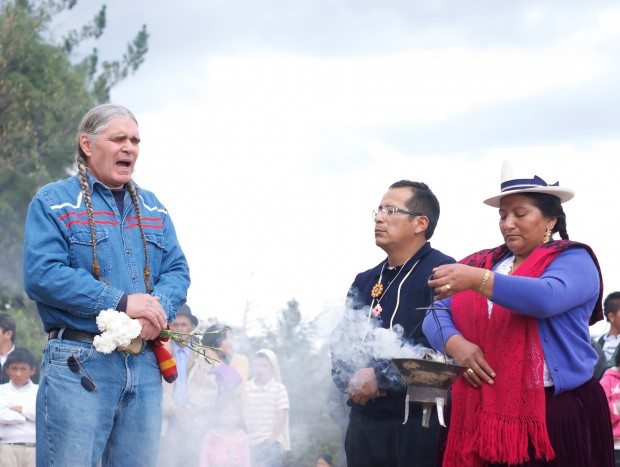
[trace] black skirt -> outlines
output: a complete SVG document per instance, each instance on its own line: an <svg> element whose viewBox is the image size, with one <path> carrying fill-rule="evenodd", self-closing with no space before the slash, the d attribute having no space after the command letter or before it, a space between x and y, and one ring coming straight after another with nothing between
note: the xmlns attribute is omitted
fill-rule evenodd
<svg viewBox="0 0 620 467"><path fill-rule="evenodd" d="M548 462L535 459L533 445L529 445L529 460L524 463L516 465L500 464L487 464L490 467L615 467L613 431L606 397L602 387L595 377L577 388L554 396L551 389L546 390L546 421L549 438L556 455L554 459ZM437 466L441 466L447 440L448 428L441 428Z"/></svg>

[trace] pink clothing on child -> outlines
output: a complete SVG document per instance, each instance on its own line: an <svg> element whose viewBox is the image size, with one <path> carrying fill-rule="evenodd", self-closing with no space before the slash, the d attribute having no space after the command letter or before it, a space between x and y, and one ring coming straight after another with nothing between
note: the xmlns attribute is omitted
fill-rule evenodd
<svg viewBox="0 0 620 467"><path fill-rule="evenodd" d="M620 368L616 367L607 369L600 381L607 397L611 418L613 431L615 450L620 449Z"/></svg>
<svg viewBox="0 0 620 467"><path fill-rule="evenodd" d="M204 437L202 445L200 460L200 467L250 467L250 453L248 436L244 431L240 429L228 434L216 429L210 429Z"/></svg>

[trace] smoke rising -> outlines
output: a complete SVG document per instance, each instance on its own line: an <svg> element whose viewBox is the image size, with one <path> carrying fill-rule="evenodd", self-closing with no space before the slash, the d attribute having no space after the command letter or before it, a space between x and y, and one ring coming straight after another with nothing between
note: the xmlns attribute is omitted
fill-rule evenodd
<svg viewBox="0 0 620 467"><path fill-rule="evenodd" d="M390 329L383 328L381 319L373 317L368 306L355 310L349 304L343 312L344 317L333 332L330 350L337 360L342 360L352 367L361 368L367 366L369 359L383 359L390 360L394 358L409 358L443 360L443 355L430 348L414 343L410 339L406 341L403 327L397 324Z"/></svg>

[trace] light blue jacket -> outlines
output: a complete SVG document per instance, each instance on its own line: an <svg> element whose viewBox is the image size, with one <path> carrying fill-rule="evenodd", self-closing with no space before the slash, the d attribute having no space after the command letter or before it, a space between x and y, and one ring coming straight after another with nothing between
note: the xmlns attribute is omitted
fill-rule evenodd
<svg viewBox="0 0 620 467"><path fill-rule="evenodd" d="M598 271L591 257L584 248L571 248L561 253L549 264L539 279L534 278L494 274L494 287L491 300L501 306L516 313L536 318L544 357L554 382L556 394L576 388L592 378L594 366L598 358L590 342L588 322L600 292ZM430 312L423 321L423 330L431 344L437 351L442 349L438 328ZM445 343L454 334L461 334L455 326L449 311L436 310ZM450 307L451 297L434 303L438 307Z"/></svg>
<svg viewBox="0 0 620 467"><path fill-rule="evenodd" d="M93 276L93 249L87 211L77 176L46 185L37 192L29 207L26 221L23 264L25 289L29 297L35 301L46 332L53 328L65 327L93 333L99 332L95 320L101 310L116 308L123 294L146 293L143 272L145 264L145 252L135 210L129 193L125 194L123 216L118 210L112 191L89 174L89 181L96 228L97 253L100 269L100 281ZM190 281L188 264L177 239L174 227L167 211L152 192L139 188L136 184L149 256L151 275L150 283L154 290L151 295L160 297L160 302L170 320L174 319L177 310L185 301Z"/></svg>

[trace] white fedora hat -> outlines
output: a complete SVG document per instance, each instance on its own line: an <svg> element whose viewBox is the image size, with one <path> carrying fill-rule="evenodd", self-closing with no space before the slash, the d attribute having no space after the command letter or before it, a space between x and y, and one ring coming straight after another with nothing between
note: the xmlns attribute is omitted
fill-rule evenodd
<svg viewBox="0 0 620 467"><path fill-rule="evenodd" d="M574 197L575 193L573 190L564 187L560 187L558 182L551 184L548 183L532 171L524 172L525 169L518 169L515 163L509 161L505 161L502 166L501 177L501 193L493 197L484 200L484 203L493 207L499 207L501 198L512 194L521 193L541 193L554 195L559 198L561 203L568 201Z"/></svg>

